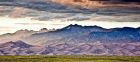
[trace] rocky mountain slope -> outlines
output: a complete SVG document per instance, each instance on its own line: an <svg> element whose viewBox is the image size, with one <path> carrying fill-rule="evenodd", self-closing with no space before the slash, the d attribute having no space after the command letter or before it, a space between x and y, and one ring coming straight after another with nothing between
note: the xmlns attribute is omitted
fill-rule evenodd
<svg viewBox="0 0 140 62"><path fill-rule="evenodd" d="M103 43L119 43L136 42L140 42L140 28L132 28L128 27L120 28L115 28L107 29L97 26L83 26L79 25L75 24L77 25L70 25L65 27L61 29L53 30L53 31L45 29L45 28L39 31L25 30L20 30L14 33L10 33L2 35L0 35L0 43L11 41L23 40L24 41L27 43L31 44L40 45L46 45L50 44L63 42L70 43L83 43L81 42L87 43L91 43L99 41Z"/></svg>
<svg viewBox="0 0 140 62"><path fill-rule="evenodd" d="M133 42L139 42L140 40L140 28L129 28L131 27L118 28L106 29L101 27L95 26L86 26L74 25L70 25L61 29L59 29L55 31L46 32L42 33L37 33L33 34L30 36L23 38L23 40L29 42L39 44L49 44L53 43L66 42L70 43L72 42L79 43L83 42L90 43L94 42L99 41L103 43L118 43Z"/></svg>
<svg viewBox="0 0 140 62"><path fill-rule="evenodd" d="M10 41L11 42L8 42L0 44L0 55L107 55L107 56L111 55L122 56L120 55L131 56L140 56L140 45L139 41L138 43L103 43L99 42L89 43L76 43L78 44L73 43L69 44L71 43L61 43L48 45L44 46L30 45L26 43L25 43L22 41L18 41L14 42Z"/></svg>
<svg viewBox="0 0 140 62"><path fill-rule="evenodd" d="M22 41L18 41L14 42L10 41L11 42L1 43L0 46L0 55L27 55L36 54L43 49L42 47L30 45L25 43Z"/></svg>
<svg viewBox="0 0 140 62"><path fill-rule="evenodd" d="M1 35L1 37L0 38L2 43L0 43L0 55L114 55L121 56L119 55L134 56L140 56L140 28L129 28L131 27L117 28L107 29L97 26L89 26L73 25L69 25L69 26L59 29L52 31L46 31L46 29L45 28L40 31L35 32L37 31L20 30L13 34L9 34ZM7 41L3 41L5 42L2 41L3 38L6 40L7 38ZM8 41L11 40L10 42Z"/></svg>

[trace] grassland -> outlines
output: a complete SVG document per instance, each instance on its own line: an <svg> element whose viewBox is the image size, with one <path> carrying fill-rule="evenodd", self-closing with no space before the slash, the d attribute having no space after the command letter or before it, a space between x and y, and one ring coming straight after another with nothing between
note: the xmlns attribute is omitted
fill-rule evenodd
<svg viewBox="0 0 140 62"><path fill-rule="evenodd" d="M140 56L0 56L0 62L140 62Z"/></svg>

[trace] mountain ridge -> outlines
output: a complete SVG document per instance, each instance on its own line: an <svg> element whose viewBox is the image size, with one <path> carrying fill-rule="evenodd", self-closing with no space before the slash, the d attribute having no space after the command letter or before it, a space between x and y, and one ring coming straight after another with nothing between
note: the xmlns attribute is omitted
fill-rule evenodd
<svg viewBox="0 0 140 62"><path fill-rule="evenodd" d="M140 34L140 28L133 28L129 27L119 28L106 29L101 27L95 26L86 26L74 25L70 25L66 27L64 27L64 28L53 31L41 33L37 33L33 34L27 38L25 38L26 40L24 41L32 41L36 43L37 42L43 42L42 44L52 43L55 42L59 42L57 43L62 42L91 42L100 41L104 43L105 42L139 42L140 40L139 36Z"/></svg>
<svg viewBox="0 0 140 62"><path fill-rule="evenodd" d="M110 28L110 29L103 28L99 26L86 26L76 25L78 24L72 25L72 24L65 27L60 29L52 30L51 31L44 28L39 31L36 31L20 30L12 34L9 33L9 34L0 35L0 40L2 44L2 42L13 41L22 40L28 42L26 43L34 44L38 45L55 43L64 42L77 42L75 43L81 42L85 42L90 43L98 41L100 41L104 43L112 42L115 43L120 42L118 43L133 42L139 42L140 40L139 36L140 34L140 27L136 28L130 27L114 28Z"/></svg>
<svg viewBox="0 0 140 62"><path fill-rule="evenodd" d="M73 44L67 43L62 43L52 44L44 46L31 45L19 40L20 41L14 41L14 42L12 41L0 44L0 55L86 55L101 56L103 55L108 56L124 56L122 55L129 56L138 56L140 55L139 51L140 47L139 49L140 44L139 42L133 43L113 43L107 44L99 42L89 43L71 43Z"/></svg>
<svg viewBox="0 0 140 62"><path fill-rule="evenodd" d="M76 25L71 25L64 27L64 28L53 31L43 32L38 33L34 33L26 37L19 39L17 40L19 41L13 41L13 40L6 42L0 44L0 55L96 55L101 56L99 55L116 56L124 56L122 55L129 56L139 56L140 54L140 36L140 28L125 27L121 28L117 28L107 29L97 26L83 26L75 24ZM20 34L19 32L18 34Z"/></svg>

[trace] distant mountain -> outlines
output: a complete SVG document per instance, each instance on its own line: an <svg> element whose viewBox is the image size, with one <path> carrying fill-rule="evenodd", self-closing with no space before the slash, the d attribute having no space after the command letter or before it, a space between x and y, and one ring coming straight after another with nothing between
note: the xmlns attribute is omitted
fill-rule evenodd
<svg viewBox="0 0 140 62"><path fill-rule="evenodd" d="M119 56L123 55L128 56L139 56L140 54L140 47L139 49L140 44L139 42L133 43L109 43L107 44L99 42L96 42L92 43L70 43L72 44L68 43L64 43L52 44L47 47L47 48L48 49L43 52L48 52L44 54L61 55L108 55L106 56L110 55L114 55Z"/></svg>
<svg viewBox="0 0 140 62"><path fill-rule="evenodd" d="M23 40L29 42L37 44L48 44L53 43L66 42L70 43L68 42L72 43L71 42L79 43L83 42L90 43L94 42L99 41L103 43L119 43L134 42L140 42L140 28L129 28L131 27L118 28L106 29L101 27L95 26L86 26L74 25L70 25L61 29L55 30L57 31L52 31L41 33L35 33L30 36L24 38Z"/></svg>
<svg viewBox="0 0 140 62"><path fill-rule="evenodd" d="M1 35L1 42L3 42L4 43L0 43L0 55L114 55L121 56L119 55L132 56L140 56L140 34L140 28L132 28L128 27L120 28L115 28L107 29L97 26L83 26L75 24L76 25L70 25L65 27L61 29L58 29L53 31L49 31L45 28L41 29L41 31L36 31L21 30L16 32L12 34L9 34ZM2 41L2 39L8 40L6 41ZM17 40L12 40L15 39ZM11 40L10 42L8 41Z"/></svg>
<svg viewBox="0 0 140 62"><path fill-rule="evenodd" d="M13 42L11 41L9 42L8 42L0 44L0 55L105 55L110 56L114 55L119 56L125 55L126 56L140 56L140 44L139 42L135 43L111 43L105 44L100 42L88 43L64 43L52 44L44 46L30 45L26 43L25 43L22 41L17 41Z"/></svg>
<svg viewBox="0 0 140 62"><path fill-rule="evenodd" d="M14 33L9 33L1 35L0 36L0 43L6 42L9 41L14 41L21 40L21 39L29 36L35 33L39 33L48 32L49 30L45 28L43 28L39 31L27 30L28 29L23 30L19 30Z"/></svg>
<svg viewBox="0 0 140 62"><path fill-rule="evenodd" d="M24 48L28 48L32 46L27 44L22 41L15 41L17 42L9 41L11 42L2 43L0 46L1 48L6 47L11 47L15 48L17 47Z"/></svg>
<svg viewBox="0 0 140 62"><path fill-rule="evenodd" d="M0 35L0 43L11 41L14 41L21 40L25 41L30 44L42 45L46 45L56 43L56 44L59 43L63 42L70 43L80 43L84 42L87 43L91 43L99 41L103 43L119 43L136 42L140 42L140 28L133 28L129 27L119 28L115 28L107 29L97 26L83 26L79 25L75 24L77 25L70 25L65 27L61 29L54 30L52 31L53 30L48 30L45 28L41 29L40 31L24 30L20 30L14 33L11 33Z"/></svg>
<svg viewBox="0 0 140 62"><path fill-rule="evenodd" d="M41 50L42 52L43 48L39 46L31 45L28 44L24 42L19 40L20 41L14 41L16 42L10 41L11 42L1 43L0 46L0 55L29 55L38 54Z"/></svg>

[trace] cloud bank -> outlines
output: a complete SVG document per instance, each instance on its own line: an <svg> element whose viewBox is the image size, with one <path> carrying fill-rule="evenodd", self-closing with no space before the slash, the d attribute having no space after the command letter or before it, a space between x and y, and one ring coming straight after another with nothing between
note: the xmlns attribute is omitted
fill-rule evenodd
<svg viewBox="0 0 140 62"><path fill-rule="evenodd" d="M89 1L87 0L86 1L92 5L86 5L85 3L73 2L74 0L52 0L56 2L51 2L47 0L27 0L29 1L21 0L1 0L0 3L0 23L1 31L0 29L1 34L10 32L14 32L21 29L38 30L45 27L46 28L52 29L54 28L58 29L66 26L70 24L90 25L97 25L105 28L124 27L126 26L131 27L140 27L140 6L139 1L138 1L132 0L134 1L126 0L114 0L104 1L98 2L100 1L95 1L91 3L92 0ZM67 3L66 3L67 1L72 1ZM4 27L10 27L8 28L2 28ZM97 4L99 5L95 6L93 6ZM94 4L94 5L91 4L95 3Z"/></svg>

